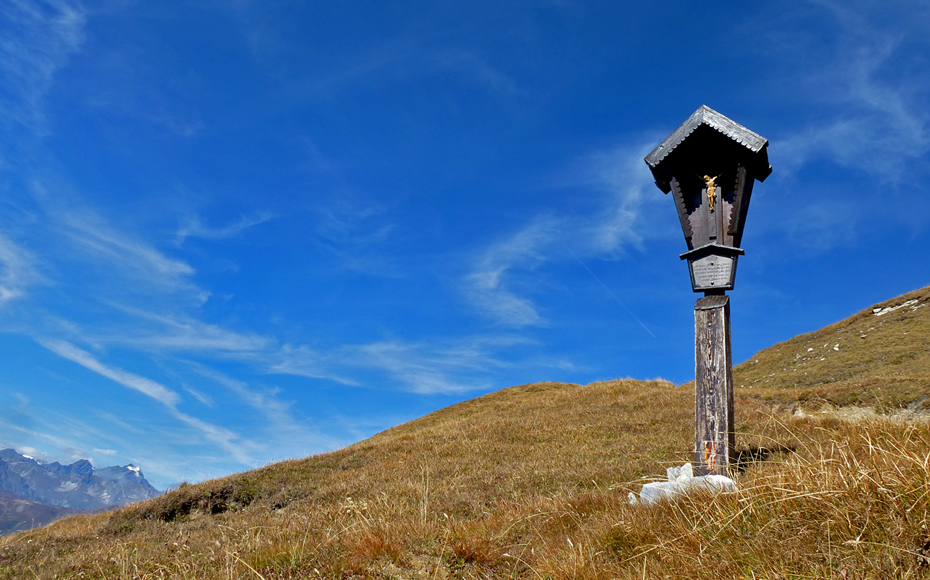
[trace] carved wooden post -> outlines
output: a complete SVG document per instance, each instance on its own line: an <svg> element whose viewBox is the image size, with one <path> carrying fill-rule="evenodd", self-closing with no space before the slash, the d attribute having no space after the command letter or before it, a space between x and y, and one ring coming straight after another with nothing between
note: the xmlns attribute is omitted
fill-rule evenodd
<svg viewBox="0 0 930 580"><path fill-rule="evenodd" d="M740 245L754 180L763 181L771 172L767 156L767 140L708 107L702 106L644 159L663 193L672 192L688 250L679 257L688 261L693 291L706 293L695 305L695 455L696 471L701 474L728 474L730 454L734 452L735 442L729 298L724 292L734 288L737 258L744 253Z"/></svg>
<svg viewBox="0 0 930 580"><path fill-rule="evenodd" d="M727 475L729 457L735 446L734 416L729 297L725 295L711 295L698 299L695 305L695 357L696 361L695 390L695 464L700 474L712 474Z"/></svg>

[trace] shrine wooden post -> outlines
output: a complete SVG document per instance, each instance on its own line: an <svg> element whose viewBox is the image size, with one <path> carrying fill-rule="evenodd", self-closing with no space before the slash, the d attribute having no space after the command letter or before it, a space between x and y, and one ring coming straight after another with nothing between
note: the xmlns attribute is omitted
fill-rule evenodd
<svg viewBox="0 0 930 580"><path fill-rule="evenodd" d="M695 463L698 474L728 475L730 458L735 446L734 413L729 297L724 292L734 288L737 258L744 253L740 245L754 180L763 181L772 171L767 158L767 140L710 108L703 105L645 158L659 188L665 193L672 193L688 250L679 256L688 262L693 292L705 293L695 304Z"/></svg>

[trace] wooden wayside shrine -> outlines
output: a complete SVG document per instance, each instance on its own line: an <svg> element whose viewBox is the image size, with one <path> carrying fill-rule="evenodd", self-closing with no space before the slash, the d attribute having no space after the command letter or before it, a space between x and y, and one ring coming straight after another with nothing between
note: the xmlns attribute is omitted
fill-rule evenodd
<svg viewBox="0 0 930 580"><path fill-rule="evenodd" d="M729 297L724 292L734 288L737 260L744 252L740 246L754 180L763 181L772 171L767 158L767 140L710 108L703 105L645 158L659 188L665 193L672 193L688 250L679 257L688 262L693 292L705 293L695 304L695 440L694 455L697 474L728 475L730 458L735 449L734 411Z"/></svg>

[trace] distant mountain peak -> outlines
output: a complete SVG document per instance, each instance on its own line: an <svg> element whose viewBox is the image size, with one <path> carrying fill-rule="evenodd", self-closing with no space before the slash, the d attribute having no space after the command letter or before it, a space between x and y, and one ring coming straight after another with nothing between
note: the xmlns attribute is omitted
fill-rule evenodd
<svg viewBox="0 0 930 580"><path fill-rule="evenodd" d="M161 494L144 477L141 468L133 464L106 467L97 469L85 458L68 465L57 463L41 463L31 457L19 453L12 449L2 449L0 453L0 490L8 491L26 499L63 507L78 509L97 509L105 507L123 505L152 498Z"/></svg>

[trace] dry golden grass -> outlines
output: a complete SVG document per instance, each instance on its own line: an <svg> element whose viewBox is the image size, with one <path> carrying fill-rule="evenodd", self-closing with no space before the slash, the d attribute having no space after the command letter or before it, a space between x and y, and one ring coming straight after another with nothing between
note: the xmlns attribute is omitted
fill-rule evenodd
<svg viewBox="0 0 930 580"><path fill-rule="evenodd" d="M297 461L284 462L255 471L179 489L160 498L77 523L72 520L0 541L0 575L29 573L26 563L43 578L85 570L115 577L127 569L141 577L184 577L185 570L197 570L192 577L221 577L243 573L252 567L265 578L321 572L325 576L368 575L372 566L442 565L459 571L511 565L502 554L524 526L514 525L529 497L534 502L591 493L620 497L611 485L665 471L660 463L686 460L690 428L687 392L669 384L624 381L589 385L539 384L512 388L447 408L340 451Z"/></svg>
<svg viewBox="0 0 930 580"><path fill-rule="evenodd" d="M930 410L930 297L930 288L924 288L871 307L847 319L814 332L798 336L764 350L734 369L734 381L737 395L757 397L785 405L799 403L803 408L818 408L826 403L836 406L868 406L884 412L906 409L922 411ZM875 316L873 309L900 307L880 316Z"/></svg>
<svg viewBox="0 0 930 580"><path fill-rule="evenodd" d="M738 492L714 497L695 495L673 503L647 507L627 505L625 496L672 465L690 460L693 432L693 389L662 382L614 381L585 385L546 383L511 388L452 406L342 450L181 488L159 498L106 514L71 518L37 530L0 539L0 578L249 578L253 579L316 578L918 578L930 576L930 426L923 418L875 415L848 419L837 413L814 413L822 403L840 404L820 374L806 387L793 379L799 371L770 372L800 349L791 341L755 356L760 362L740 368L737 381L770 378L740 390L737 402ZM859 338L864 352L832 351L852 359L825 359L838 371L849 361L860 361L859 372L837 377L839 393L858 380L873 380L882 397L918 408L920 398L896 390L903 372L916 384L927 379L927 367L906 366L926 355L926 347L890 371L866 351L868 340ZM899 329L923 324L930 308L887 313L872 335L888 361L915 347ZM816 340L859 331L856 325L874 320L859 316L823 330ZM808 413L797 413L792 397L807 404ZM805 388L820 388L816 397L805 397Z"/></svg>

